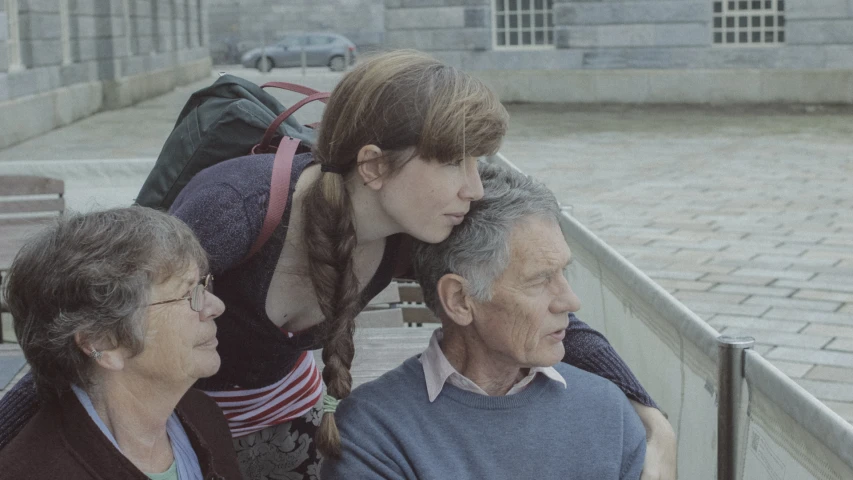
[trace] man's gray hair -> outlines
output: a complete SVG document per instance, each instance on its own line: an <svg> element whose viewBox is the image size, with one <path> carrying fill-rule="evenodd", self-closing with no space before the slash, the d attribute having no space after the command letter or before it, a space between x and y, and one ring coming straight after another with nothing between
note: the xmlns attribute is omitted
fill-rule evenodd
<svg viewBox="0 0 853 480"><path fill-rule="evenodd" d="M145 318L153 286L184 273L195 263L203 274L208 269L207 256L190 229L179 220L165 213L142 207L129 207L59 217L55 223L35 235L18 253L9 272L4 295L12 315L16 335L35 378L39 395L50 397L67 389L71 383L86 388L90 386L92 361L76 344L75 334L91 342L102 341L113 347L126 347L134 356L142 351L146 325Z"/></svg>
<svg viewBox="0 0 853 480"><path fill-rule="evenodd" d="M484 198L471 203L471 207L462 224L454 228L450 236L443 242L435 244L415 242L413 259L416 278L421 285L426 305L439 317L443 311L437 293L437 282L444 274L453 273L464 278L468 284L468 293L481 302L490 301L493 283L510 264L510 235L513 228L519 221L532 216L557 221L559 217L559 206L552 192L541 183L517 171L481 163L479 168L484 190Z"/></svg>

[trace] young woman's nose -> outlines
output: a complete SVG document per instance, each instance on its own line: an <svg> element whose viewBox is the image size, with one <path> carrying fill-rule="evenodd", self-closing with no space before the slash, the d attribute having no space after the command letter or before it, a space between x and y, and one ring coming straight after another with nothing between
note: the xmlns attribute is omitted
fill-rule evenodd
<svg viewBox="0 0 853 480"><path fill-rule="evenodd" d="M465 178L465 182L460 191L460 198L467 201L473 201L481 199L484 195L484 191L481 179L478 171L476 158L464 160L466 169Z"/></svg>

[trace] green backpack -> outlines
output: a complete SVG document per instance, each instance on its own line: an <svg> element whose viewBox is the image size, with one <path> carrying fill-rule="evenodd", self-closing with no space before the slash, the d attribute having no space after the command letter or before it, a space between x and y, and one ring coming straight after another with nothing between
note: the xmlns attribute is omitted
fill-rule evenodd
<svg viewBox="0 0 853 480"><path fill-rule="evenodd" d="M203 169L229 159L255 154L276 152L280 144L289 143L284 161L291 162L293 155L308 151L317 139L314 127L299 124L292 114L305 104L318 100L325 102L329 95L303 86L281 82L272 82L259 86L247 80L231 75L223 75L210 86L194 93L183 108L171 133L167 139L153 168L137 196L135 204L163 210L168 209L191 178ZM287 109L276 99L264 91L264 87L275 87L304 94L306 97Z"/></svg>

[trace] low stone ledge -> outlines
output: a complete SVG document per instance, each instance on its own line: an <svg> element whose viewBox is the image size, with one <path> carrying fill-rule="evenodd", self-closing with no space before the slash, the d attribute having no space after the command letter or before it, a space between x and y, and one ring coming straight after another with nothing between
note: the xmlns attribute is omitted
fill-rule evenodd
<svg viewBox="0 0 853 480"><path fill-rule="evenodd" d="M491 86L503 102L680 104L709 104L713 105L778 103L791 104L853 104L853 69L789 70L767 69L692 69L688 70L662 69L582 70L530 70L478 70L471 72Z"/></svg>
<svg viewBox="0 0 853 480"><path fill-rule="evenodd" d="M43 93L17 98L0 103L0 148L4 148L68 124L95 113L102 108L103 91L101 82L87 82L66 87L62 87Z"/></svg>
<svg viewBox="0 0 853 480"><path fill-rule="evenodd" d="M211 61L209 57L163 69L104 82L104 96L103 109L114 109L126 107L147 99L170 91L179 85L186 84L209 75L211 71Z"/></svg>

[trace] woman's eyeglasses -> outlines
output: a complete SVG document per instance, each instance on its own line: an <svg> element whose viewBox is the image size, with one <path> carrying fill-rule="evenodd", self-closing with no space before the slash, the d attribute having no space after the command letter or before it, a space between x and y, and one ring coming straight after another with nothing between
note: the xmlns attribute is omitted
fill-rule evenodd
<svg viewBox="0 0 853 480"><path fill-rule="evenodd" d="M210 292L212 291L213 283L213 276L208 274L191 290L189 295L184 297L175 299L152 303L148 305L151 306L176 302L184 300L189 300L191 309L196 312L200 312L204 308L205 291Z"/></svg>

